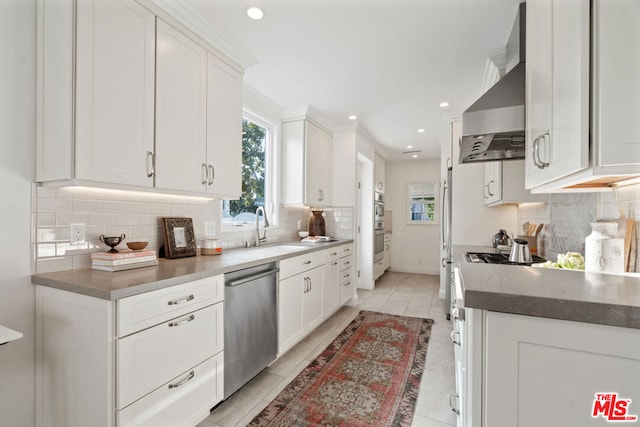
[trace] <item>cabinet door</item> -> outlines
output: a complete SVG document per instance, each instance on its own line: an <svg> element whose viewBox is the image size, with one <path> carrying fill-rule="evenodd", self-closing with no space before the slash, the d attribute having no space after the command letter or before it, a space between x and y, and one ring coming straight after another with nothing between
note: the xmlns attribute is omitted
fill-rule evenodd
<svg viewBox="0 0 640 427"><path fill-rule="evenodd" d="M305 285L303 295L303 308L302 312L303 318L303 328L305 332L310 330L316 326L322 318L323 312L323 273L322 268L317 268L303 273Z"/></svg>
<svg viewBox="0 0 640 427"><path fill-rule="evenodd" d="M484 164L484 181L483 190L484 204L487 205L498 202L502 199L502 162L499 161L495 162L488 162Z"/></svg>
<svg viewBox="0 0 640 427"><path fill-rule="evenodd" d="M615 327L501 313L487 312L485 327L485 359L484 384L485 426L532 426L549 425L549 420L553 420L552 425L572 426L602 425L603 420L593 420L592 413L596 393L606 393L617 392L621 398L630 399L634 402L640 401L640 388L635 380L640 377L640 351L638 346L640 331L636 329Z"/></svg>
<svg viewBox="0 0 640 427"><path fill-rule="evenodd" d="M317 206L327 206L331 204L332 182L332 137L314 124L306 120L305 125L305 204Z"/></svg>
<svg viewBox="0 0 640 427"><path fill-rule="evenodd" d="M323 268L323 315L327 316L333 312L337 308L339 301L339 279L338 275L339 271L339 262L335 260L327 264Z"/></svg>
<svg viewBox="0 0 640 427"><path fill-rule="evenodd" d="M298 274L279 281L278 296L278 353L282 354L292 346L303 335L303 295L306 285L305 274Z"/></svg>
<svg viewBox="0 0 640 427"><path fill-rule="evenodd" d="M158 18L157 25L156 91L156 187L164 189L205 192L207 183L206 144L206 116L207 52L199 45Z"/></svg>
<svg viewBox="0 0 640 427"><path fill-rule="evenodd" d="M133 0L85 0L77 2L76 105L75 166L77 179L152 187L154 179L151 175L151 159L154 149L154 78L155 44L155 16Z"/></svg>
<svg viewBox="0 0 640 427"><path fill-rule="evenodd" d="M588 133L589 115L589 27L590 4L588 0L534 0L527 3L527 26L528 30L526 70L527 118L526 186L531 188L589 167L589 137Z"/></svg>
<svg viewBox="0 0 640 427"><path fill-rule="evenodd" d="M239 198L241 194L242 140L242 74L212 55L208 53L208 66L207 73L208 77L207 92L207 136L208 192L218 196L232 199Z"/></svg>
<svg viewBox="0 0 640 427"><path fill-rule="evenodd" d="M594 3L594 77L596 81L594 88L594 120L595 126L594 135L596 151L595 158L597 166L610 166L636 164L640 163L640 97L640 23L640 4L633 0L604 1L599 0Z"/></svg>

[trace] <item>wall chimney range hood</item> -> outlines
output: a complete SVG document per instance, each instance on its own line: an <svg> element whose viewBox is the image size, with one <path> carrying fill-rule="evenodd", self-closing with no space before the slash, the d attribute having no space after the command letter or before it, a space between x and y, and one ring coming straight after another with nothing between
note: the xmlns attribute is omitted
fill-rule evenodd
<svg viewBox="0 0 640 427"><path fill-rule="evenodd" d="M486 92L462 114L462 137L460 143L460 152L459 163L466 163L501 160L525 159L525 30L526 14L525 3L520 3L517 15L506 47L507 57L507 64L516 64L507 72L505 76Z"/></svg>

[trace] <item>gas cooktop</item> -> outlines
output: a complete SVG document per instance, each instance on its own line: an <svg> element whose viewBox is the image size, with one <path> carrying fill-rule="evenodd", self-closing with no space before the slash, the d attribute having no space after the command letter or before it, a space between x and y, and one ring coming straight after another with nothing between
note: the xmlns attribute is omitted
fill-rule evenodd
<svg viewBox="0 0 640 427"><path fill-rule="evenodd" d="M533 263L542 263L546 261L546 260L536 255L532 255L532 263L517 263L509 261L509 255L501 253L494 253L472 252L467 252L466 257L466 261L474 263L501 264L512 265L530 265Z"/></svg>

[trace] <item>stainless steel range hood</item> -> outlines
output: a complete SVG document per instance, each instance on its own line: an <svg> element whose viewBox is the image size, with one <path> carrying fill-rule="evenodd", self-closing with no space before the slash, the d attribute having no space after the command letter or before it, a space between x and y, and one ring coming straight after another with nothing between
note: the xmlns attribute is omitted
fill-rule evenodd
<svg viewBox="0 0 640 427"><path fill-rule="evenodd" d="M521 3L507 44L507 64L516 64L507 74L484 94L462 114L462 137L460 143L460 163L465 163L500 160L521 159L525 157L525 30L526 13L525 3Z"/></svg>

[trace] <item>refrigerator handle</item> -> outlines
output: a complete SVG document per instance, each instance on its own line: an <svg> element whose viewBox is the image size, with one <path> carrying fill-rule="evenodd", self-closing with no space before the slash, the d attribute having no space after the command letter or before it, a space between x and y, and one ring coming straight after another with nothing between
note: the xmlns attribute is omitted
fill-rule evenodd
<svg viewBox="0 0 640 427"><path fill-rule="evenodd" d="M447 184L447 180L444 180L443 185L442 209L441 226L442 245L443 249L447 249L447 245L448 239L445 235L446 229L445 220L447 220L446 214L447 196L447 190L448 186Z"/></svg>

